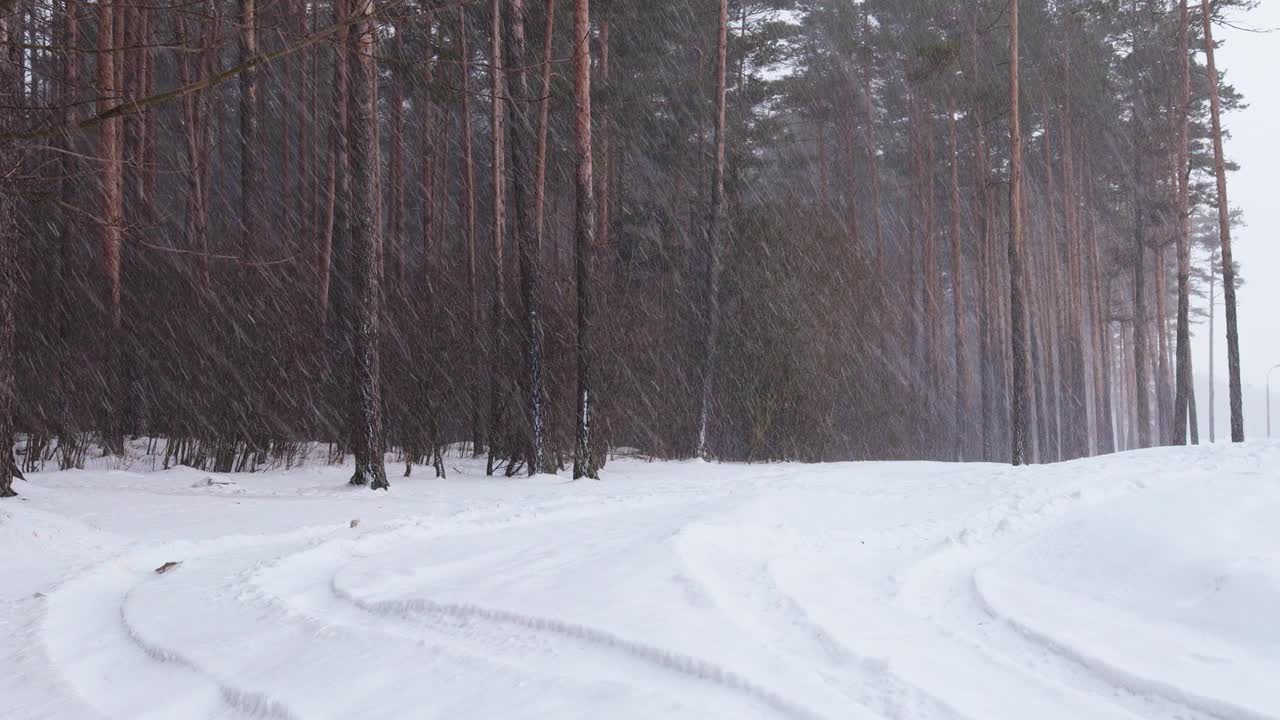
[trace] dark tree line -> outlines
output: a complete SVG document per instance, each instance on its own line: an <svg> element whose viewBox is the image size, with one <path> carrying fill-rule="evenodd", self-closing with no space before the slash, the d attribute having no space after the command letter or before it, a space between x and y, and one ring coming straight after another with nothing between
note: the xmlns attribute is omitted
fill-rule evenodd
<svg viewBox="0 0 1280 720"><path fill-rule="evenodd" d="M166 461L228 472L293 459L308 441L357 458L353 483L386 487L385 453L443 474L446 449L487 454L490 473L549 472L572 464L575 476L595 477L611 451L730 460L916 458L1044 462L1197 438L1188 341L1195 297L1206 283L1222 287L1227 305L1233 440L1241 440L1239 354L1221 116L1242 103L1214 66L1213 20L1248 1L942 0L730 0L634 1L250 0L7 0L0 4L0 166L0 436L17 438L17 460L0 463L0 493L21 468L80 466L90 448L123 454L131 438L147 438ZM1218 209L1216 233L1195 221Z"/></svg>

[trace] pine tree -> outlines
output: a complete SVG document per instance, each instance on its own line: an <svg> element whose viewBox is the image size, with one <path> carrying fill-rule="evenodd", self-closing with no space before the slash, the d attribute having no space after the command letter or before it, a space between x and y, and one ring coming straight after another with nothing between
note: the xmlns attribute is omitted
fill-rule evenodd
<svg viewBox="0 0 1280 720"><path fill-rule="evenodd" d="M0 193L0 498L16 496L12 486L17 467L13 456L14 421L17 403L15 377L15 304L17 300L18 265L15 208L11 192ZM17 115L18 99L18 45L13 42L12 16L16 0L4 0L0 5L0 40L6 44L0 55L0 98L6 108L0 112L0 134L14 130L13 118ZM13 140L0 139L0 169L7 177L17 163Z"/></svg>
<svg viewBox="0 0 1280 720"><path fill-rule="evenodd" d="M598 477L593 446L593 320L592 255L594 250L595 210L592 170L592 139L590 31L589 0L574 0L573 46L575 101L575 136L576 158L575 189L576 204L575 221L575 258L577 325L576 352L577 371L576 414L576 434L573 475L575 479Z"/></svg>
<svg viewBox="0 0 1280 720"><path fill-rule="evenodd" d="M1244 442L1243 408L1240 369L1240 354L1237 312L1235 268L1232 255L1230 209L1227 192L1226 165L1223 143L1219 81L1215 58L1215 45L1212 32L1213 18L1209 0L1202 0L1202 16L1207 70L1209 82L1212 134L1221 252L1222 284L1226 321L1231 438L1233 443Z"/></svg>
<svg viewBox="0 0 1280 720"><path fill-rule="evenodd" d="M354 485L369 485L373 490L390 488L384 466L381 385L380 332L382 291L377 260L381 242L381 231L377 221L379 203L377 173L379 153L375 128L377 120L376 71L377 33L371 20L374 12L373 0L357 0L353 10L351 66L352 111L350 116L352 192L353 196L351 284L354 304L351 331L353 393L352 426L355 443L355 472L350 482Z"/></svg>
<svg viewBox="0 0 1280 720"><path fill-rule="evenodd" d="M1190 104L1191 100L1189 43L1190 27L1188 0L1179 0L1179 42L1178 46L1180 78L1180 88L1177 151L1177 202L1176 211L1177 237L1178 295L1176 352L1176 383L1172 434L1173 444L1184 445L1187 439L1188 409L1192 387L1189 317L1190 313L1190 270L1189 147Z"/></svg>
<svg viewBox="0 0 1280 720"><path fill-rule="evenodd" d="M523 343L525 365L523 381L527 430L529 474L554 471L547 460L543 350L543 322L541 302L541 263L535 205L538 141L535 140L525 63L524 0L507 0L507 17L505 43L508 62L514 69L507 72L507 90L511 115L510 130L514 210L514 229L519 258L521 282L521 298L524 312Z"/></svg>
<svg viewBox="0 0 1280 720"><path fill-rule="evenodd" d="M1010 281L1010 324L1013 380L1011 403L1011 449L1012 464L1021 465L1030 462L1031 373L1029 339L1028 312L1025 306L1026 290L1026 271L1023 257L1022 140L1020 101L1018 0L1010 0L1009 7L1010 85L1010 180L1008 257Z"/></svg>
<svg viewBox="0 0 1280 720"><path fill-rule="evenodd" d="M706 317L703 335L701 394L698 433L697 455L709 460L712 455L710 439L721 320L720 280L723 269L724 206L727 38L728 28L728 0L720 0L716 57L716 72L713 175L712 180L711 213L707 236L709 262L706 295Z"/></svg>
<svg viewBox="0 0 1280 720"><path fill-rule="evenodd" d="M507 344L508 312L506 293L505 233L507 228L506 117L502 40L502 0L492 0L490 7L490 44L489 67L491 101L490 105L491 175L491 250L493 285L491 300L491 323L489 352L490 374L489 444L486 475L494 475L501 453L509 449L503 447L504 420L507 398L506 379L504 375L503 361L508 351Z"/></svg>

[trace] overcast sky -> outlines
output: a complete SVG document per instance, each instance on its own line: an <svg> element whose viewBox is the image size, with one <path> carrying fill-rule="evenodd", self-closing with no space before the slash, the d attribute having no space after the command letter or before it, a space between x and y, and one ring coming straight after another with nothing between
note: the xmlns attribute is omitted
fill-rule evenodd
<svg viewBox="0 0 1280 720"><path fill-rule="evenodd" d="M1233 249L1247 283L1238 296L1243 383L1255 386L1260 393L1268 370L1280 361L1280 215L1280 32L1267 34L1252 33L1227 27L1216 27L1214 36L1226 42L1216 57L1220 70L1225 70L1228 80L1242 92L1250 107L1226 117L1224 123L1231 136L1226 143L1227 156L1241 165L1241 170L1228 176L1228 197L1232 206L1242 209L1247 226L1233 231ZM1237 25L1256 28L1280 28L1280 0L1264 0L1255 11L1232 18ZM1220 295L1215 330L1215 376L1226 384L1225 331ZM1196 334L1193 363L1197 375L1207 374L1209 351L1207 323L1192 327ZM1221 395L1216 400L1219 433L1225 428L1227 398ZM1247 418L1247 427L1260 427L1259 419ZM1280 369L1271 377L1280 391ZM1208 398L1197 398L1203 404Z"/></svg>

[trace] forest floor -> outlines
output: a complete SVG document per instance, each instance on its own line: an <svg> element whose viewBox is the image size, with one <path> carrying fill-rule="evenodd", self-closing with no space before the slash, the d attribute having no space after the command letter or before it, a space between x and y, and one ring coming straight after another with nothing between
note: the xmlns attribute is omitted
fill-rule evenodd
<svg viewBox="0 0 1280 720"><path fill-rule="evenodd" d="M151 472L95 470L36 474L17 484L22 497L0 504L0 713L7 720L309 718L894 718L996 720L1280 718L1280 444L1136 452L1043 468L911 463L724 465L620 460L607 466L603 481L484 478L479 463L450 457L448 481L420 469L384 494L344 486L349 469L319 465L250 475L213 476L186 468Z"/></svg>

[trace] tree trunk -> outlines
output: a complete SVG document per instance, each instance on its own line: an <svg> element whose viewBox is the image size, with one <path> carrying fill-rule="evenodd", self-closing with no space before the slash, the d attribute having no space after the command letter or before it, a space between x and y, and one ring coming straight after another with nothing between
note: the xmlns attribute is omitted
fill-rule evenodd
<svg viewBox="0 0 1280 720"><path fill-rule="evenodd" d="M259 167L261 149L257 140L258 130L257 69L251 68L239 74L240 92L241 198L240 214L241 230L239 248L242 257L249 257L260 240L256 220ZM239 0L241 33L240 40L240 57L242 62L258 54L256 0Z"/></svg>
<svg viewBox="0 0 1280 720"><path fill-rule="evenodd" d="M1158 242L1153 251L1153 268L1155 276L1154 293L1155 297L1156 355L1153 372L1156 388L1155 398L1156 404L1156 429L1155 440L1160 446L1170 445L1172 436L1172 406L1175 399L1169 394L1173 387L1172 374L1169 363L1170 351L1168 336L1167 279L1168 266L1166 247Z"/></svg>
<svg viewBox="0 0 1280 720"><path fill-rule="evenodd" d="M1134 219L1133 230L1134 269L1133 274L1133 335L1132 352L1135 358L1134 367L1135 374L1134 401L1137 412L1137 448L1146 448L1151 445L1150 428L1149 380L1143 355L1147 352L1147 338L1146 271L1144 267L1146 251L1146 211L1144 191L1145 175L1142 135L1144 131L1142 119L1142 101L1138 63L1137 11L1134 3L1133 51L1131 80L1132 104L1133 191L1132 198Z"/></svg>
<svg viewBox="0 0 1280 720"><path fill-rule="evenodd" d="M1049 257L1049 244L1044 242L1037 243L1033 239L1024 241L1026 270L1028 279L1026 296L1031 348L1031 379L1033 403L1031 437L1033 442L1032 463L1056 462L1059 445L1057 431L1058 416L1052 409L1056 395L1054 386L1056 363L1054 359L1055 335L1059 313L1054 311L1054 280L1061 270L1056 265L1056 258ZM1030 217L1029 206L1024 193L1022 217ZM1034 239L1034 226L1024 226L1024 233ZM1049 227L1053 228L1053 222L1046 222Z"/></svg>
<svg viewBox="0 0 1280 720"><path fill-rule="evenodd" d="M1244 435L1235 273L1230 232L1231 228L1230 209L1227 192L1225 160L1222 131L1218 73L1215 58L1215 45L1212 33L1212 14L1209 0L1202 0L1202 5L1207 72L1209 77L1210 103L1221 251L1222 285L1225 306L1229 384L1230 419L1232 443L1244 442Z"/></svg>
<svg viewBox="0 0 1280 720"><path fill-rule="evenodd" d="M935 142L933 128L933 104L925 101L922 126L925 148L921 170L921 181L920 190L922 194L924 217L923 237L925 304L927 342L929 365L929 381L932 388L943 388L942 331L942 294L935 223L934 196ZM934 393L934 399L938 398L940 394Z"/></svg>
<svg viewBox="0 0 1280 720"><path fill-rule="evenodd" d="M995 460L995 389L994 376L997 366L991 319L994 308L992 281L992 267L995 261L990 242L990 191L989 186L990 164L985 133L985 124L979 100L973 107L974 150L973 167L973 180L975 188L975 227L978 262L976 275L977 285L979 333L979 356L982 361L978 369L979 385L981 458L985 463ZM970 82L978 82L979 75L977 15L972 13L970 20ZM882 267L878 276L885 276Z"/></svg>
<svg viewBox="0 0 1280 720"><path fill-rule="evenodd" d="M1084 269L1079 208L1080 199L1075 168L1076 147L1074 138L1070 96L1067 92L1060 108L1066 221L1067 293L1065 300L1067 322L1063 332L1067 339L1064 349L1066 357L1067 392L1063 400L1067 407L1067 428L1064 434L1065 459L1074 459L1086 456L1090 450L1087 390L1089 372L1086 351L1087 326L1085 320L1088 310L1087 280ZM1067 76L1071 78L1069 57L1066 62Z"/></svg>
<svg viewBox="0 0 1280 720"><path fill-rule="evenodd" d="M866 120L866 138L872 194L871 200L875 249L875 264L878 276L884 278L886 271L886 249L882 226L880 169L876 123L876 111L874 101L872 78L872 60L870 56L870 42L867 38L868 56L861 64L861 72L863 84L864 109ZM864 8L863 27L864 34L869 36L870 30L869 21Z"/></svg>
<svg viewBox="0 0 1280 720"><path fill-rule="evenodd" d="M1216 443L1216 438L1215 395L1216 391L1215 361L1215 327L1216 305L1217 273L1218 264L1217 259L1218 252L1214 251L1211 255L1209 266L1210 283L1209 304L1209 367L1208 412L1209 438L1210 444Z"/></svg>
<svg viewBox="0 0 1280 720"><path fill-rule="evenodd" d="M1190 336L1189 328L1190 292L1189 128L1190 122L1190 21L1188 0L1179 0L1179 57L1180 89L1178 119L1176 181L1177 200L1175 212L1178 278L1178 298L1176 336L1176 370L1172 436L1172 444L1186 445L1188 420L1195 426L1194 413L1190 411L1193 382L1191 371Z"/></svg>
<svg viewBox="0 0 1280 720"><path fill-rule="evenodd" d="M504 252L506 223L505 109L503 81L502 28L502 0L492 0L490 7L490 67L491 119L491 238L493 293L491 299L489 447L486 474L493 475L501 451L506 390L503 375L503 359L506 354L506 337L507 317Z"/></svg>
<svg viewBox="0 0 1280 720"><path fill-rule="evenodd" d="M459 9L459 32L458 36L461 79L461 119L463 178L463 194L462 225L466 258L467 289L469 298L469 325L472 356L478 358L482 356L479 286L478 275L476 226L475 175L470 103L470 56L467 40L468 25L466 11L465 7ZM482 422L482 396L479 373L472 367L466 371L469 389L470 407L470 425L473 454L479 455L483 445Z"/></svg>
<svg viewBox="0 0 1280 720"><path fill-rule="evenodd" d="M1042 87L1043 133L1041 139L1044 191L1046 240L1040 253L1030 250L1028 259L1035 282L1032 292L1035 321L1032 326L1034 340L1033 353L1040 353L1036 361L1037 388L1041 398L1037 437L1039 445L1038 459L1042 462L1058 462L1063 448L1063 426L1072 424L1066 414L1070 407L1063 400L1070 392L1068 370L1064 367L1062 350L1064 330L1070 324L1064 321L1070 310L1067 303L1061 302L1064 273L1058 232L1057 192L1053 165L1050 104L1047 91Z"/></svg>
<svg viewBox="0 0 1280 720"><path fill-rule="evenodd" d="M16 468L13 452L16 407L15 360L15 304L17 300L18 265L17 250L18 231L15 221L14 194L7 191L0 194L0 498L16 496L12 484ZM14 1L0 2L0 40L6 44L0 56L0 103L11 107L0 113L0 134L15 130L14 118L20 105L20 77L17 72L18 60L22 53L16 44L9 44L13 37L12 14ZM0 171L7 177L13 174L17 163L13 140L0 139ZM103 0L106 7L110 9L110 3Z"/></svg>
<svg viewBox="0 0 1280 720"><path fill-rule="evenodd" d="M928 348L925 343L924 319L929 284L921 259L923 242L920 237L920 226L924 211L921 148L917 102L914 91L907 89L907 141L908 149L906 229L905 265L898 270L907 280L906 296L900 300L906 311L906 349L910 375L914 382L926 383L929 364ZM932 398L932 393L922 393L922 401L929 402Z"/></svg>
<svg viewBox="0 0 1280 720"><path fill-rule="evenodd" d="M421 275L423 286L430 292L434 285L433 274L437 272L438 254L441 239L437 232L437 227L441 219L438 196L442 187L437 178L440 156L447 144L437 143L437 106L431 94L438 63L435 59L434 14L428 10L423 12L422 22L427 39L425 64L421 80L419 101L420 121L419 131L420 157L419 180L421 211L422 270Z"/></svg>
<svg viewBox="0 0 1280 720"><path fill-rule="evenodd" d="M73 349L73 309L76 303L76 288L69 280L74 272L73 263L81 229L71 209L77 207L80 194L79 181L83 168L80 158L73 153L83 148L77 133L67 132L58 137L58 148L68 152L60 158L59 196L64 205L59 225L58 269L54 279L58 290L56 314L59 365L54 382L59 447L65 449L59 467L64 470L78 465L70 448L76 447L77 419L71 410L78 367L84 362ZM60 81L61 120L64 127L71 127L79 119L80 69L77 61L63 63ZM79 0L64 0L60 42L74 53L80 50L79 12ZM8 449L8 435L0 435L0 448ZM0 225L7 228L12 221L6 214ZM4 150L0 151L7 168L8 156ZM12 356L13 348L9 348L1 351ZM0 63L9 63L8 57L0 57Z"/></svg>
<svg viewBox="0 0 1280 720"><path fill-rule="evenodd" d="M824 215L829 214L831 207L829 191L829 162L824 119L818 118L815 122L816 137L815 148L818 170L818 177L817 188L821 210Z"/></svg>
<svg viewBox="0 0 1280 720"><path fill-rule="evenodd" d="M446 124L437 129L437 107L432 94L437 62L436 58L434 14L428 9L423 9L420 21L426 41L423 71L418 84L419 98L415 105L420 119L419 130L420 157L419 180L421 211L421 257L418 274L418 291L405 299L404 309L413 314L411 321L423 319L435 326L440 318L436 276L439 272L439 250L441 243L441 222L443 213L439 200L441 190L448 187L437 176L448 142L438 142L437 132ZM406 475L415 454L432 464L438 477L445 478L439 417L440 388L445 384L441 369L440 354L426 338L417 338L417 349L422 355L411 371L420 415L426 420L411 421L413 453L406 448Z"/></svg>
<svg viewBox="0 0 1280 720"><path fill-rule="evenodd" d="M325 276L329 353L327 366L329 390L335 395L332 411L340 448L344 453L350 443L360 441L350 434L351 424L347 422L340 397L348 393L355 402L351 379L348 375L353 363L353 318L354 288L348 278L354 277L352 225L354 212L352 170L353 136L351 129L353 106L351 42L354 31L347 24L354 8L348 0L335 0L333 4L334 21L341 26L333 41L334 83L331 137L333 155L329 203L328 236L328 271Z"/></svg>
<svg viewBox="0 0 1280 720"><path fill-rule="evenodd" d="M860 229L857 184L857 145L856 132L857 126L856 113L853 108L857 92L850 84L844 132L844 152L846 159L846 190L845 194L847 225L849 236L849 247L856 252L865 252Z"/></svg>
<svg viewBox="0 0 1280 720"><path fill-rule="evenodd" d="M117 117L103 122L100 126L98 155L101 159L101 183L100 238L102 249L102 269L106 286L105 306L106 310L105 346L107 371L106 415L103 440L106 450L117 455L123 454L124 421L123 417L124 379L122 364L123 344L121 274L121 237L123 222L123 171L121 149L121 119ZM98 5L98 69L99 113L109 111L116 105L115 30L119 0L101 0Z"/></svg>
<svg viewBox="0 0 1280 720"><path fill-rule="evenodd" d="M548 136L550 114L551 68L554 40L555 0L545 0L545 23L543 35L543 48L541 72L541 92L539 100L539 113L534 204L536 239L540 259L544 246L545 189Z"/></svg>
<svg viewBox="0 0 1280 720"><path fill-rule="evenodd" d="M1188 411L1190 430L1190 441L1192 445L1199 445L1200 443L1196 396L1194 381L1188 385L1187 397L1188 399ZM1188 362L1188 368L1190 368L1190 362Z"/></svg>
<svg viewBox="0 0 1280 720"><path fill-rule="evenodd" d="M133 246L149 232L146 158L148 151L146 111L127 115L121 120L122 192L122 217L129 219L121 228L122 249ZM135 2L120 5L115 14L116 35L123 33L123 49L116 56L119 83L117 88L125 103L146 96L146 53L143 47L148 41L146 30L146 15L149 10ZM146 317L151 308L144 304L131 304L131 313L121 316L120 377L123 401L121 415L125 432L141 426L143 394L139 367L138 336L149 324ZM121 255L121 289L124 299L129 299L131 290L138 288L140 266L135 255Z"/></svg>
<svg viewBox="0 0 1280 720"><path fill-rule="evenodd" d="M1133 281L1133 336L1132 351L1137 359L1134 363L1134 406L1136 410L1136 448L1151 447L1150 424L1149 380L1146 370L1145 354L1147 349L1147 319L1144 258L1145 254L1145 236L1142 204L1137 191L1134 198L1135 210L1134 250L1135 254ZM1135 163L1141 165L1140 158L1134 156Z"/></svg>
<svg viewBox="0 0 1280 720"><path fill-rule="evenodd" d="M1111 369L1111 360L1113 340L1109 320L1105 315L1110 309L1103 304L1104 292L1103 271L1101 262L1095 212L1087 214L1088 224L1089 258L1091 273L1087 290L1090 300L1090 312L1093 322L1094 354L1094 368L1096 431L1095 445L1097 454L1109 454L1115 451L1116 439L1112 400L1113 387ZM1084 172L1086 205L1095 207L1092 178L1087 169ZM1108 282L1106 297L1109 301L1110 295Z"/></svg>
<svg viewBox="0 0 1280 720"><path fill-rule="evenodd" d="M354 11L356 19L352 26L354 46L351 56L352 110L350 120L353 203L351 223L353 308L352 339L353 398L352 421L355 441L355 471L350 481L352 485L368 485L374 490L390 488L383 463L380 361L381 288L377 263L381 234L377 220L379 207L377 175L380 155L375 132L377 117L375 60L377 36L373 21L373 0L356 0Z"/></svg>
<svg viewBox="0 0 1280 720"><path fill-rule="evenodd" d="M1132 386L1134 374L1131 361L1131 342L1124 327L1124 322L1119 322L1117 350L1115 361L1115 376L1118 380L1118 408L1116 412L1119 430L1119 451L1127 451L1133 449L1136 430L1135 411Z"/></svg>
<svg viewBox="0 0 1280 720"><path fill-rule="evenodd" d="M717 362L720 325L720 278L723 260L724 198L726 105L726 83L728 0L720 0L718 27L714 139L714 153L711 207L711 215L708 232L709 268L706 294L707 312L704 337L698 441L698 456L709 460L712 455L709 438Z"/></svg>
<svg viewBox="0 0 1280 720"><path fill-rule="evenodd" d="M406 257L406 188L405 151L406 141L404 119L404 74L396 66L390 76L389 120L391 133L389 153L391 190L389 228L390 262L389 283L392 295L392 308L400 306L407 290ZM403 23L393 20L395 60L400 63L406 62L403 39L405 29Z"/></svg>
<svg viewBox="0 0 1280 720"><path fill-rule="evenodd" d="M209 154L211 124L208 119L208 91L197 91L184 97L185 138L188 163L188 240L193 251L197 253L196 287L202 296L210 292L209 233ZM180 60L180 70L183 84L190 84L204 79L209 68L208 51L193 55L184 53ZM206 46L212 43L208 29L210 20L203 18L196 23L197 32L191 30L192 20L184 17L179 20L182 42ZM206 0L204 7L207 17L212 17L212 0Z"/></svg>
<svg viewBox="0 0 1280 720"><path fill-rule="evenodd" d="M956 461L965 461L965 447L970 379L967 365L964 286L964 273L961 228L961 195L959 177L959 157L954 101L948 96L948 124L950 151L950 181L951 185L950 200L952 255L952 271L953 316L955 351L954 361L955 383L955 418L953 455Z"/></svg>
<svg viewBox="0 0 1280 720"><path fill-rule="evenodd" d="M1027 310L1023 305L1026 294L1026 273L1023 256L1022 219L1022 145L1019 82L1019 67L1018 0L1009 0L1010 79L1010 140L1011 146L1008 255L1010 288L1010 346L1012 357L1011 437L1011 461L1014 466L1027 463L1029 458L1030 365L1028 340L1029 334Z"/></svg>
<svg viewBox="0 0 1280 720"><path fill-rule="evenodd" d="M333 109L330 131L330 154L323 237L319 254L320 304L320 318L331 333L337 328L337 335L343 335L337 315L339 308L334 305L339 298L340 287L331 281L339 269L335 265L338 250L345 246L347 167L347 121L348 67L345 59L349 29L345 24L347 15L346 0L333 0L333 20L339 27L332 44L334 51L333 66L334 70Z"/></svg>
<svg viewBox="0 0 1280 720"><path fill-rule="evenodd" d="M538 243L534 203L536 192L536 145L526 73L524 69L525 55L524 12L523 0L507 0L506 48L508 64L515 69L507 72L507 89L511 111L511 152L516 239L521 273L521 296L524 309L525 400L528 426L527 448L530 475L555 469L547 459L546 448L543 352L543 325L540 292L541 258Z"/></svg>
<svg viewBox="0 0 1280 720"><path fill-rule="evenodd" d="M604 257L611 257L613 252L610 242L611 217L610 194L610 182L612 174L611 139L610 117L607 106L595 108L596 119L599 129L599 167L595 169L595 179L598 184L597 196L597 218L596 247L604 252ZM610 79L610 23L606 13L600 13L605 16L599 18L599 56L597 64L602 85L607 89ZM612 263L606 262L601 271L607 276Z"/></svg>
<svg viewBox="0 0 1280 720"><path fill-rule="evenodd" d="M265 385L264 361L260 359L267 334L263 325L268 304L260 290L266 277L256 265L262 240L259 219L261 164L263 151L259 135L258 70L252 68L239 75L240 177L239 236L236 250L241 262L236 265L243 321L233 320L232 336L235 344L231 353L238 368L241 396L232 401L237 414L236 439L245 442L247 447L258 448L263 440L265 416L261 393ZM259 21L256 0L239 0L240 61L244 62L258 54L257 26Z"/></svg>
<svg viewBox="0 0 1280 720"><path fill-rule="evenodd" d="M597 478L591 435L593 406L592 387L592 309L591 265L595 227L595 207L592 172L590 50L589 0L574 0L574 29L573 42L575 89L575 125L576 165L575 184L576 206L575 229L575 258L577 309L576 359L577 363L576 433L573 477Z"/></svg>
<svg viewBox="0 0 1280 720"><path fill-rule="evenodd" d="M306 51L310 59L304 58L298 65L299 81L304 84L303 97L303 109L304 117L300 125L300 190L305 196L305 219L303 223L304 237L309 241L308 252L314 252L319 246L319 162L316 150L319 72L318 65L318 52L313 48ZM309 28L314 28L315 20L314 9L311 3L302 2L296 31L300 36L306 34ZM319 285L318 276L313 276L312 281Z"/></svg>

